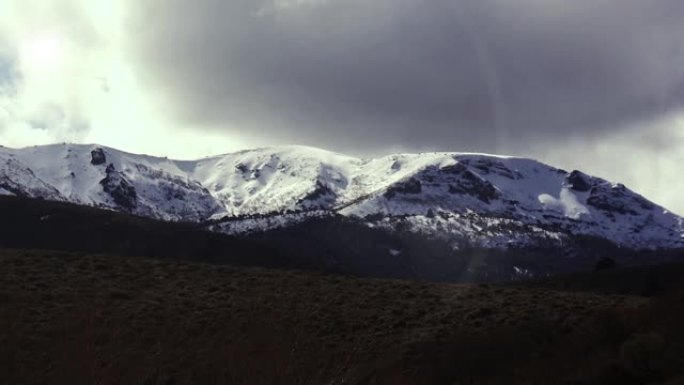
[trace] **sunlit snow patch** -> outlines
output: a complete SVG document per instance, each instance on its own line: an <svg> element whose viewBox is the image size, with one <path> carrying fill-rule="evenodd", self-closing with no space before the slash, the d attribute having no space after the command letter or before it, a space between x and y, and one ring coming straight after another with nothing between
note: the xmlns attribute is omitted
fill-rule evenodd
<svg viewBox="0 0 684 385"><path fill-rule="evenodd" d="M567 188L563 188L560 192L559 198L556 198L548 194L542 194L538 196L539 201L544 207L546 209L556 211L561 213L565 216L574 219L579 219L584 215L591 214L588 208L579 202L576 195Z"/></svg>

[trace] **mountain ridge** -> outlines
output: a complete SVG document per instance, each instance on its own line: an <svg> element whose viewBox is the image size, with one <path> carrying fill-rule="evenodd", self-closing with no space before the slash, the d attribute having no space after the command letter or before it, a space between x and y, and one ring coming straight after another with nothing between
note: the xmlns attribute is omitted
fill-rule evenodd
<svg viewBox="0 0 684 385"><path fill-rule="evenodd" d="M606 239L621 247L637 249L684 248L684 220L624 186L574 170L569 172L526 158L470 153L448 153L395 154L376 158L358 158L305 146L281 146L247 150L194 160L180 160L129 153L98 145L57 144L14 149L0 146L0 194L57 200L126 212L169 221L207 222L214 231L237 234L287 226L310 217L341 215L359 219L371 227L394 229L400 228L451 241L454 248L474 246L493 248L528 247L550 242L560 247L569 235L595 236Z"/></svg>

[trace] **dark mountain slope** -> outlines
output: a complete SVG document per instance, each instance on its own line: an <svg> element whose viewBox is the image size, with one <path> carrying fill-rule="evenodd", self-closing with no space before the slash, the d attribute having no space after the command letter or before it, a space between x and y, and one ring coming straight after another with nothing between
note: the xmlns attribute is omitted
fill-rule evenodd
<svg viewBox="0 0 684 385"><path fill-rule="evenodd" d="M261 243L209 232L202 229L196 224L164 222L117 212L72 204L34 199L0 196L0 247L44 249L109 254L240 265L252 265L268 267L302 267L276 250Z"/></svg>
<svg viewBox="0 0 684 385"><path fill-rule="evenodd" d="M666 262L683 258L680 252L637 252L619 248L603 240L577 236L565 245L577 252L566 254L554 247L501 250L473 249L454 250L447 241L416 233L371 228L355 219L339 216L312 219L289 227L238 237L209 232L201 224L164 222L122 213L65 203L14 197L0 197L0 247L43 249L148 257L232 265L313 270L370 277L403 278L434 281L467 282L518 280L572 272L593 271L601 259L611 258L623 266Z"/></svg>

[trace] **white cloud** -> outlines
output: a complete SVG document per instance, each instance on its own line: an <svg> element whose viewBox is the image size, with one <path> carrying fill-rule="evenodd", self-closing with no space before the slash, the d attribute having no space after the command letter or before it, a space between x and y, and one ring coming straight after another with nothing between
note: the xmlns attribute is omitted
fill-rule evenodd
<svg viewBox="0 0 684 385"><path fill-rule="evenodd" d="M91 0L64 0L38 1L10 0L0 2L0 103L0 144L16 147L65 141L72 142L97 142L131 151L163 153L174 157L192 157L233 150L245 145L228 138L209 135L192 136L192 127L176 127L157 105L155 91L142 88L129 56L132 33L126 29L127 1Z"/></svg>

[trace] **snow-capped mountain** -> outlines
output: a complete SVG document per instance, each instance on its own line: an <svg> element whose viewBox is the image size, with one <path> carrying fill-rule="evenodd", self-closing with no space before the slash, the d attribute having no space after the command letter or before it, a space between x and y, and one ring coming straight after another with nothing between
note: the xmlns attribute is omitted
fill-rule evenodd
<svg viewBox="0 0 684 385"><path fill-rule="evenodd" d="M371 227L420 233L450 241L455 248L466 247L506 248L545 245L562 246L570 236L589 236L605 239L622 247L638 249L684 248L684 220L623 186L576 171L567 172L530 159L479 154L455 153L400 154L371 159L362 159L302 146L286 146L250 150L192 161L181 161L129 153L97 145L58 144L17 149L0 147L0 195L14 195L64 201L122 211L163 220L205 222L214 230L236 234L289 226L312 217L341 216L358 219Z"/></svg>

